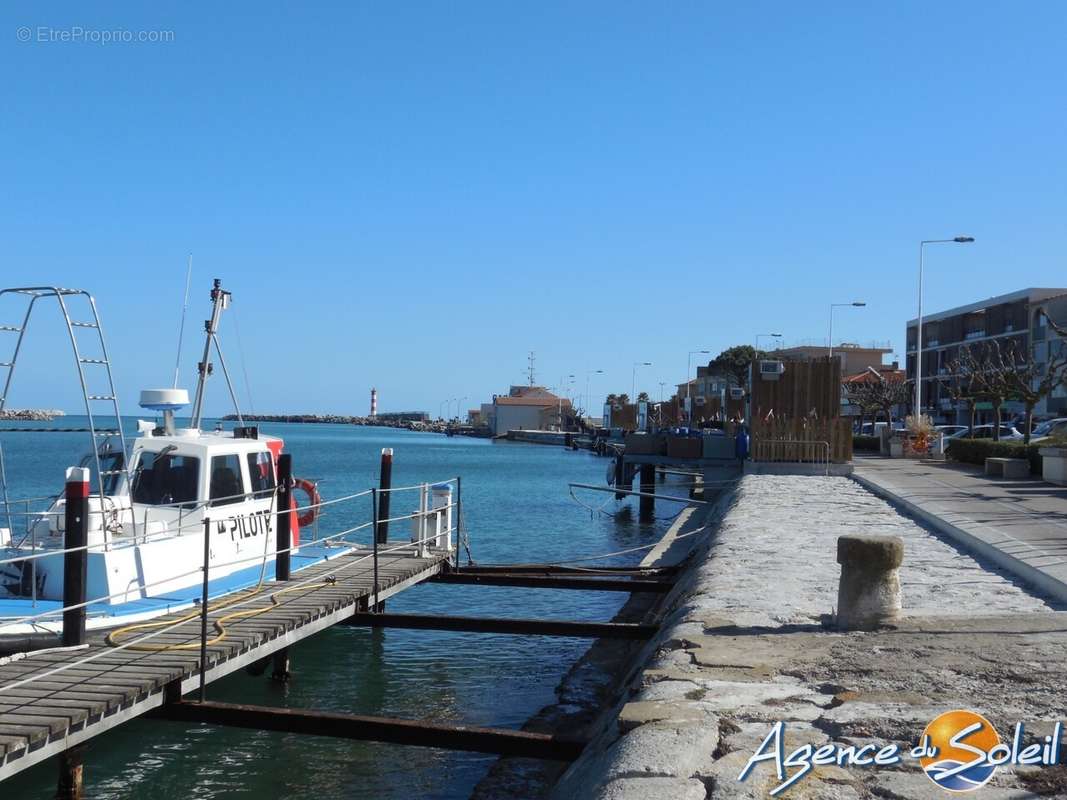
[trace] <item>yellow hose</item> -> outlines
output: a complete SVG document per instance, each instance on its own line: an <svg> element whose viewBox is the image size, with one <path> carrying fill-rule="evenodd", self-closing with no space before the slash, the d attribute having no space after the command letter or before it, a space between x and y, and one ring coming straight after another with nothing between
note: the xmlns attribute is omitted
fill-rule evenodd
<svg viewBox="0 0 1067 800"><path fill-rule="evenodd" d="M236 611L213 620L213 626L218 635L207 641L207 645L213 645L225 640L227 633L223 622L233 619L256 616L271 610L278 605L277 596L298 591L306 591L336 584L336 578L327 578L323 582L280 589L270 594L271 606L261 608ZM131 632L178 625L201 617L201 610L197 610L177 620L171 620L134 624L122 627L108 633L105 640L108 645L119 646L119 638ZM201 641L196 641L177 644L165 644L137 643L125 645L125 649L148 652L196 649L201 648ZM254 596L261 590L259 585L208 607L208 612L219 610Z"/></svg>

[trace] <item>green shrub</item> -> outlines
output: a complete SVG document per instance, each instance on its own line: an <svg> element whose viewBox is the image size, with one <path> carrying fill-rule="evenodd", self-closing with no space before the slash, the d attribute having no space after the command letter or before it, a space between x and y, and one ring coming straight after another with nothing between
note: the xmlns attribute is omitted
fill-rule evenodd
<svg viewBox="0 0 1067 800"><path fill-rule="evenodd" d="M880 441L879 436L853 435L853 451L869 451L880 452Z"/></svg>
<svg viewBox="0 0 1067 800"><path fill-rule="evenodd" d="M1030 474L1041 476L1042 471L1042 458L1039 453L1039 449L1046 444L1038 443L1026 445L1019 441L1004 441L996 442L990 439L973 439L957 438L949 440L946 451L947 457L955 461L983 466L986 458L990 457L1027 459L1030 463Z"/></svg>

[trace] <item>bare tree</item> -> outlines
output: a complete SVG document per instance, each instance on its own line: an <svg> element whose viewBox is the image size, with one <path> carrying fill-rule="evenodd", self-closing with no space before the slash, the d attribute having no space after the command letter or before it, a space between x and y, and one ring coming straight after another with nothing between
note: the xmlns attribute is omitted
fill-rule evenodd
<svg viewBox="0 0 1067 800"><path fill-rule="evenodd" d="M998 340L992 339L981 343L960 347L959 357L951 363L951 371L965 380L976 398L983 398L991 403L994 413L993 441L1000 441L1001 411L1004 402L1015 396L1015 384L1013 375L1017 368L1015 353L1002 348Z"/></svg>
<svg viewBox="0 0 1067 800"><path fill-rule="evenodd" d="M1029 444L1034 407L1067 379L1067 354L1064 347L1053 348L1050 341L1048 348L1046 360L1040 363L1035 360L1033 348L1008 348L1007 358L1014 362L1015 368L1006 372L1007 382L1012 392L1012 396L1022 402L1025 407L1024 443Z"/></svg>
<svg viewBox="0 0 1067 800"><path fill-rule="evenodd" d="M883 412L888 427L892 427L893 418L892 413L893 407L907 402L909 395L908 387L905 381L887 379L884 375L872 376L873 380L868 380L851 384L846 389L850 400L857 403L864 412L873 411L875 420L879 411Z"/></svg>
<svg viewBox="0 0 1067 800"><path fill-rule="evenodd" d="M950 378L940 380L941 386L955 403L963 402L967 403L969 414L969 435L973 435L976 413L977 391L969 377L962 372L959 360L955 360L949 363Z"/></svg>

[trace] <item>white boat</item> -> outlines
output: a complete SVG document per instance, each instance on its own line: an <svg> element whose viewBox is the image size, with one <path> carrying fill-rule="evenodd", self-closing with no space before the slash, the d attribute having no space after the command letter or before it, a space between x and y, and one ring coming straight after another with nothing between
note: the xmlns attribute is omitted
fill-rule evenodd
<svg viewBox="0 0 1067 800"><path fill-rule="evenodd" d="M260 435L257 428L240 425L231 430L202 431L202 405L213 343L226 372L216 337L219 317L231 299L217 280L212 291L212 310L189 427L176 427L175 413L190 401L183 389L146 390L141 396L141 407L157 412L162 419L138 422L138 434L128 445L120 423L112 430L99 430L100 403L105 403L117 420L121 420L99 319L91 296L84 291L49 287L0 291L27 296L30 305L22 326L6 326L3 331L19 335L15 358L9 364L0 410L10 389L17 354L35 302L56 297L68 325L85 397L92 451L82 464L92 467L96 481L89 499L86 630L101 631L135 623L195 605L202 593L205 519L210 529L209 593L213 598L274 578L278 460L285 445L280 438ZM0 653L57 645L62 626L65 500L60 496L43 509L19 519L18 504L9 500L6 476L3 485L0 537ZM351 550L353 545L341 538L299 547L299 526L295 512L292 516L292 571ZM96 330L103 358L83 358L77 328ZM310 481L298 482L312 498L301 519L307 525L317 512L318 495ZM88 301L90 320L72 320L69 307L75 300ZM103 370L109 390L94 395L89 368Z"/></svg>

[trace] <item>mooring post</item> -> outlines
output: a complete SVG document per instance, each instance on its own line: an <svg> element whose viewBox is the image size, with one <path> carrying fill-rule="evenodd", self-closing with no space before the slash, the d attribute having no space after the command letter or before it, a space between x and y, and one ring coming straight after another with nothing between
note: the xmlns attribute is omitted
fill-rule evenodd
<svg viewBox="0 0 1067 800"><path fill-rule="evenodd" d="M78 744L62 752L59 758L59 776L55 796L56 800L81 800L83 795L84 757L86 744Z"/></svg>
<svg viewBox="0 0 1067 800"><path fill-rule="evenodd" d="M276 581L286 581L290 580L292 513L291 509L292 487L292 454L283 453L278 458L278 473L276 527Z"/></svg>
<svg viewBox="0 0 1067 800"><path fill-rule="evenodd" d="M292 490L293 486L292 455L284 452L278 459L278 466L276 554L276 581L289 581L291 576L292 511ZM288 648L283 648L273 653L271 679L284 682L290 677Z"/></svg>
<svg viewBox="0 0 1067 800"><path fill-rule="evenodd" d="M873 630L896 619L902 609L899 569L903 559L903 539L893 536L876 536L844 535L837 539L837 562L841 564L836 621L839 630Z"/></svg>
<svg viewBox="0 0 1067 800"><path fill-rule="evenodd" d="M652 496L655 492L655 465L651 464L642 464L640 467L640 490L643 494L639 499L639 519L643 521L651 521L654 517L654 497Z"/></svg>
<svg viewBox="0 0 1067 800"><path fill-rule="evenodd" d="M89 469L73 467L67 469L65 488L65 522L64 549L68 550L64 556L63 603L64 607L62 641L64 647L77 646L85 643L86 602L88 525Z"/></svg>
<svg viewBox="0 0 1067 800"><path fill-rule="evenodd" d="M386 544L388 540L388 522L390 513L391 481L393 449L384 447L381 451L380 474L378 505L378 520L376 526L375 542L379 544Z"/></svg>

